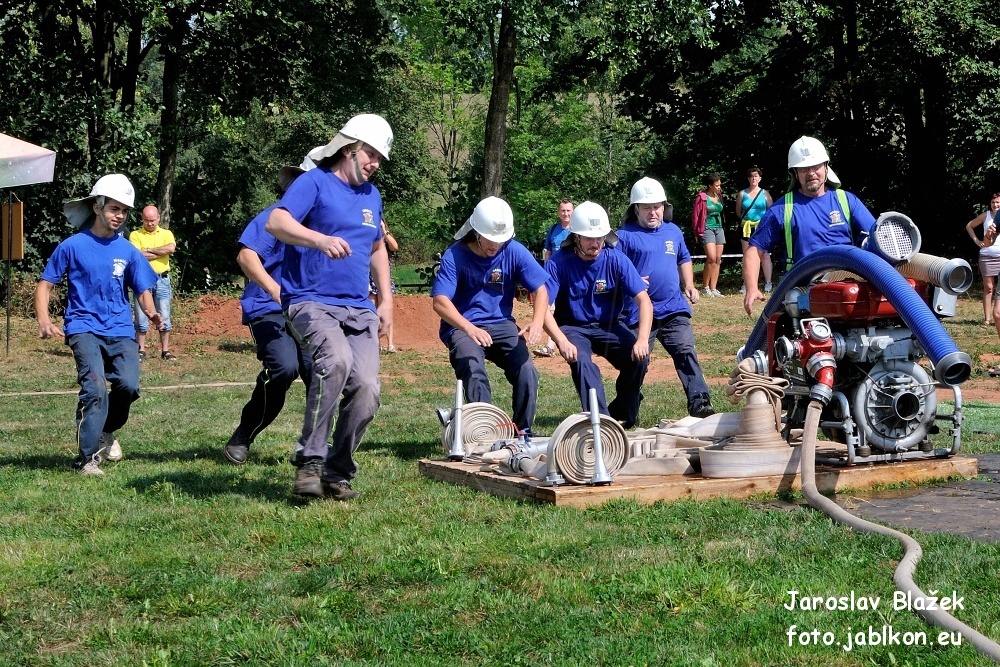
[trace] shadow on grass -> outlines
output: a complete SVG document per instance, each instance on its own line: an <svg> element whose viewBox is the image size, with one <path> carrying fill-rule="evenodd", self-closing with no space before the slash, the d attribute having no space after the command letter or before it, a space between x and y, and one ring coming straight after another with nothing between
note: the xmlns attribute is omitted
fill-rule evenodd
<svg viewBox="0 0 1000 667"><path fill-rule="evenodd" d="M243 353L247 353L251 352L256 353L256 345L251 341L223 341L218 346L219 350L224 352Z"/></svg>
<svg viewBox="0 0 1000 667"><path fill-rule="evenodd" d="M365 451L374 455L389 455L404 461L416 461L426 458L442 457L444 453L440 442L414 441L388 443L384 442L362 444L358 451Z"/></svg>
<svg viewBox="0 0 1000 667"><path fill-rule="evenodd" d="M37 454L20 456L16 455L6 456L0 456L0 467L11 466L11 467L27 469L47 469L69 470L75 457L75 453L70 455L66 454L53 453L51 454Z"/></svg>
<svg viewBox="0 0 1000 667"><path fill-rule="evenodd" d="M200 460L215 461L229 465L225 460L222 454L222 443L218 447L205 445L180 449L150 450L135 451L126 449L125 454L126 459L156 463Z"/></svg>
<svg viewBox="0 0 1000 667"><path fill-rule="evenodd" d="M302 500L290 495L290 486L284 481L279 483L269 479L249 479L233 473L221 471L217 474L201 472L176 472L138 477L126 485L145 495L161 493L167 485L192 498L206 499L225 494L237 494L252 498L273 502L290 502L298 505Z"/></svg>
<svg viewBox="0 0 1000 667"><path fill-rule="evenodd" d="M535 433L552 433L561 422L564 421L565 417L549 416L536 416L531 430Z"/></svg>
<svg viewBox="0 0 1000 667"><path fill-rule="evenodd" d="M45 350L46 354L59 357L72 357L73 355L71 349L66 346L55 348L49 348Z"/></svg>

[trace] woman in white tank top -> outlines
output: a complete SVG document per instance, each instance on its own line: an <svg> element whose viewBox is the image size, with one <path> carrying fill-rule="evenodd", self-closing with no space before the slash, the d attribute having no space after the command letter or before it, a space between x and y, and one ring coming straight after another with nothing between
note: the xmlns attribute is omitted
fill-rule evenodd
<svg viewBox="0 0 1000 667"><path fill-rule="evenodd" d="M991 195L989 207L986 211L967 223L966 228L967 232L980 249L979 258L979 266L984 285L983 296L984 326L992 325L991 318L998 276L1000 272L1000 237L998 231L1000 204L1000 191ZM975 228L983 225L983 235L981 239L976 235ZM997 322L998 334L1000 336L1000 322Z"/></svg>

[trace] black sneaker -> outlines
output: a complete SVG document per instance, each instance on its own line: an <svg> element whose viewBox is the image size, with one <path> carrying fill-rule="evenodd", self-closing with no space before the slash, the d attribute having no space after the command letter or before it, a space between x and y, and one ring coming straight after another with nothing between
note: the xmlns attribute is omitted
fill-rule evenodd
<svg viewBox="0 0 1000 667"><path fill-rule="evenodd" d="M230 462L236 465L241 465L245 463L248 457L249 446L243 443L231 441L224 446L223 451L224 457Z"/></svg>
<svg viewBox="0 0 1000 667"><path fill-rule="evenodd" d="M705 418L715 414L715 410L709 405L703 405L691 411L690 415L694 417L701 418Z"/></svg>
<svg viewBox="0 0 1000 667"><path fill-rule="evenodd" d="M297 495L311 497L323 497L324 491L321 481L321 476L324 466L324 460L320 457L315 457L305 461L297 470L293 487L293 493Z"/></svg>
<svg viewBox="0 0 1000 667"><path fill-rule="evenodd" d="M330 482L323 480L322 485L325 497L340 501L345 501L353 499L360 495L358 491L353 489L348 481Z"/></svg>

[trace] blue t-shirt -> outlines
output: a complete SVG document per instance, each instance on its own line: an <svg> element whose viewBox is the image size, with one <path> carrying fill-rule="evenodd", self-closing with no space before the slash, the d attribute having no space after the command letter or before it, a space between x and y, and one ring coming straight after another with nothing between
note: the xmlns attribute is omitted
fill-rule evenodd
<svg viewBox="0 0 1000 667"><path fill-rule="evenodd" d="M464 242L455 243L446 250L442 257L440 267L431 291L431 297L441 295L450 299L460 314L476 326L496 323L504 320L514 321L512 310L516 285L521 284L530 292L534 292L547 282L547 274L530 253L521 243L511 239L493 258L477 256ZM442 320L439 335L444 342L455 328Z"/></svg>
<svg viewBox="0 0 1000 667"><path fill-rule="evenodd" d="M562 243L570 233L569 227L564 228L561 223L556 223L548 229L544 243L544 248L553 254L560 249Z"/></svg>
<svg viewBox="0 0 1000 667"><path fill-rule="evenodd" d="M270 214L279 204L273 204L257 215L246 227L239 238L239 244L254 252L259 256L265 271L280 285L281 281L281 269L285 244L279 241L264 228ZM281 306L261 287L250 280L240 299L242 314L242 323L245 325L262 316L282 312Z"/></svg>
<svg viewBox="0 0 1000 667"><path fill-rule="evenodd" d="M821 197L810 197L796 190L794 197L792 227L793 259L798 261L814 252L833 245L859 245L864 235L870 232L876 220L857 197L850 193L846 193L852 223L846 221L837 196L833 189L828 189ZM784 197L782 196L766 211L757 228L750 238L749 243L765 252L770 252L777 247L784 247L785 242L784 227Z"/></svg>
<svg viewBox="0 0 1000 667"><path fill-rule="evenodd" d="M545 266L550 278L546 284L551 304L555 304L555 320L560 325L575 325L595 323L605 326L617 321L622 312L625 297L633 298L648 288L639 273L625 255L612 248L604 247L594 261L581 260L573 248L560 250L550 257Z"/></svg>
<svg viewBox="0 0 1000 667"><path fill-rule="evenodd" d="M283 309L294 303L313 301L333 306L346 306L376 310L368 296L371 252L374 244L381 239L382 201L379 191L368 182L354 188L332 173L328 167L320 167L306 172L294 180L278 205L306 227L321 234L340 237L350 246L351 254L343 259L331 259L319 250L286 244L281 271L282 305Z"/></svg>
<svg viewBox="0 0 1000 667"><path fill-rule="evenodd" d="M87 229L68 238L58 245L46 265L40 279L59 285L65 275L68 279L67 304L63 327L65 334L91 333L102 336L135 338L135 329L127 288L139 294L148 290L156 284L158 277L143 254L119 233L109 238L98 237Z"/></svg>
<svg viewBox="0 0 1000 667"><path fill-rule="evenodd" d="M664 222L654 230L644 228L635 221L630 221L617 231L619 242L615 248L629 258L640 275L648 279L648 293L653 305L653 317L664 318L677 313L691 315L692 311L680 287L679 265L692 262L681 231L674 223ZM625 303L626 321L631 327L638 323L638 308L633 300Z"/></svg>

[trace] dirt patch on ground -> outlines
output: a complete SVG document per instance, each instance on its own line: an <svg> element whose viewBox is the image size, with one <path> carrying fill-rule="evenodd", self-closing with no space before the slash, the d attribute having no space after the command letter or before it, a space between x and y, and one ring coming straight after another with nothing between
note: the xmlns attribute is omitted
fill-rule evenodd
<svg viewBox="0 0 1000 667"><path fill-rule="evenodd" d="M241 324L242 313L238 299L230 297L209 294L199 297L196 309L182 327L177 327L177 334L198 339L237 339L250 338L248 329Z"/></svg>
<svg viewBox="0 0 1000 667"><path fill-rule="evenodd" d="M217 295L205 295L198 300L197 306L182 327L178 325L174 338L179 349L183 349L185 338L204 342L226 340L250 340L248 329L241 324L241 312L238 299ZM395 296L394 333L396 347L402 351L425 351L437 353L433 359L447 364L447 354L438 336L439 319L432 309L430 296L425 294ZM964 401L996 402L1000 391L1000 379L976 374L961 386ZM668 355L658 347L654 350L647 381L679 382ZM568 366L559 356L548 358L534 358L539 371L556 376L569 376ZM525 322L530 316L530 304L517 302L514 311L519 322ZM992 367L1000 363L1000 355L983 354L980 359ZM707 382L712 386L726 385L729 377L707 377ZM613 376L614 370L600 358L598 362L606 376ZM942 400L951 400L951 391L943 391L938 394ZM746 327L734 326L732 334L743 333Z"/></svg>

